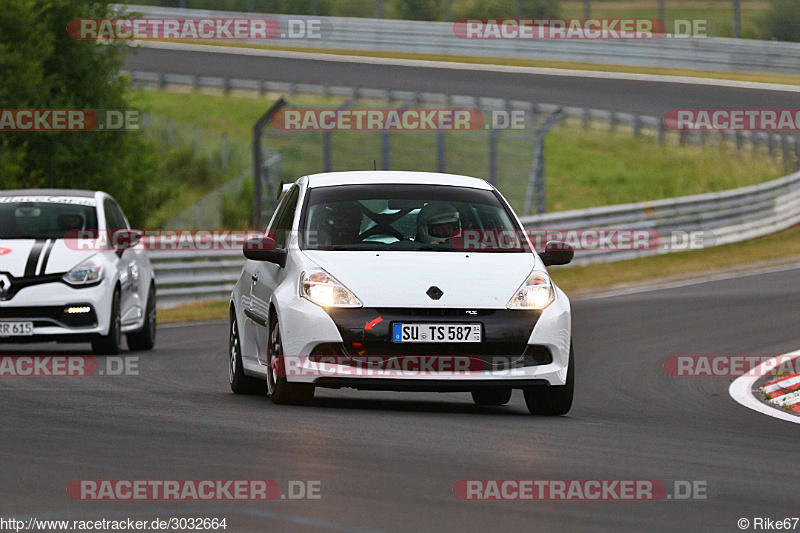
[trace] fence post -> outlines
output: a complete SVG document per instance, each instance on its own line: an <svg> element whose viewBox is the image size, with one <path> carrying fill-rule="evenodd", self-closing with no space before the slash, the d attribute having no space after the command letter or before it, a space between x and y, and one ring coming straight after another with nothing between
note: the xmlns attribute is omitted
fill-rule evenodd
<svg viewBox="0 0 800 533"><path fill-rule="evenodd" d="M535 149L534 160L525 200L524 209L524 215L529 216L534 193L536 193L537 214L546 212L545 169L545 145L544 140L547 133L563 116L563 111L560 107L558 110L545 120L544 124L535 131Z"/></svg>
<svg viewBox="0 0 800 533"><path fill-rule="evenodd" d="M639 114L638 113L634 115L633 131L633 135L637 140L640 136L641 122L641 118Z"/></svg>
<svg viewBox="0 0 800 533"><path fill-rule="evenodd" d="M609 133L613 133L615 132L616 124L616 113L610 110L609 115Z"/></svg>
<svg viewBox="0 0 800 533"><path fill-rule="evenodd" d="M252 144L253 168L253 227L257 229L261 228L263 209L262 182L263 158L261 142L263 128L277 111L286 106L288 102L282 98L279 98L254 125L252 132L253 137Z"/></svg>
<svg viewBox="0 0 800 533"><path fill-rule="evenodd" d="M741 151L743 143L743 138L742 133L740 130L736 130L735 133L735 142L737 151Z"/></svg>
<svg viewBox="0 0 800 533"><path fill-rule="evenodd" d="M792 137L793 141L794 153L794 166L795 170L800 169L800 143L796 135Z"/></svg>
<svg viewBox="0 0 800 533"><path fill-rule="evenodd" d="M665 138L666 128L666 127L663 120L660 120L658 124L657 141L657 142L659 146L663 146Z"/></svg>
<svg viewBox="0 0 800 533"><path fill-rule="evenodd" d="M220 144L221 142L220 150L221 166L223 171L227 171L228 167L228 142L227 135L224 131L221 135Z"/></svg>
<svg viewBox="0 0 800 533"><path fill-rule="evenodd" d="M446 158L445 145L445 135L443 130L439 130L437 133L437 171L440 173L446 173L446 163L445 156Z"/></svg>
<svg viewBox="0 0 800 533"><path fill-rule="evenodd" d="M489 180L492 185L497 185L496 165L497 155L497 138L498 130L492 127L489 131Z"/></svg>
<svg viewBox="0 0 800 533"><path fill-rule="evenodd" d="M582 124L584 131L588 131L589 127L590 112L589 108L583 108L582 113Z"/></svg>

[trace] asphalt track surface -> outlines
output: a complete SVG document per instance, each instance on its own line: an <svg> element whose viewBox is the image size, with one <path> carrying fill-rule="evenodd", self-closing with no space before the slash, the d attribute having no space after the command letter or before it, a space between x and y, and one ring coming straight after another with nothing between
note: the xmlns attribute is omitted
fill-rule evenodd
<svg viewBox="0 0 800 533"><path fill-rule="evenodd" d="M530 417L518 390L505 407L476 407L467 394L399 393L319 390L313 407L276 406L266 397L233 395L227 385L226 323L175 326L161 329L155 352L125 353L125 357L139 356L139 376L72 378L0 378L0 487L0 517L83 518L227 517L228 531L737 531L738 518L797 516L797 442L800 426L749 410L728 397L729 378L671 377L664 372L663 360L672 355L729 354L777 355L797 349L800 312L799 269L619 296L574 302L574 341L577 357L576 399L571 413L561 418ZM289 480L319 480L321 484L320 500L255 502L85 502L70 500L65 489L72 479L209 479L275 479L285 492ZM453 484L460 479L653 479L665 481L669 493L675 480L706 481L707 500L616 502L465 502L454 498ZM2 353L85 353L89 345L0 347Z"/></svg>
<svg viewBox="0 0 800 533"><path fill-rule="evenodd" d="M800 93L739 87L726 87L665 82L628 80L510 72L489 72L477 70L460 70L361 63L357 61L321 60L245 55L230 53L144 48L128 55L125 65L126 70L234 78L399 90L420 91L461 95L505 98L659 116L672 109L794 109L800 106Z"/></svg>

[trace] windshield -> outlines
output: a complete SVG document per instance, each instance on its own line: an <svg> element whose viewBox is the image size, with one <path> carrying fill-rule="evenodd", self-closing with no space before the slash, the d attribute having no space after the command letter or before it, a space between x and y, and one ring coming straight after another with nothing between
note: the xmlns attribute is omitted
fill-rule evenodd
<svg viewBox="0 0 800 533"><path fill-rule="evenodd" d="M529 251L517 241L516 246L502 247L487 245L481 242L482 237L505 233L517 237L519 231L507 208L493 191L440 185L349 185L310 189L302 223L302 248L313 250L339 250L362 251L398 250L417 251L461 251L524 252ZM473 245L465 247L466 241Z"/></svg>
<svg viewBox="0 0 800 533"><path fill-rule="evenodd" d="M62 201L57 202L43 201L17 201L12 198L0 198L0 239L63 239L68 232L80 230L98 230L97 224L96 207L89 205L84 205ZM83 198L81 203L87 203Z"/></svg>

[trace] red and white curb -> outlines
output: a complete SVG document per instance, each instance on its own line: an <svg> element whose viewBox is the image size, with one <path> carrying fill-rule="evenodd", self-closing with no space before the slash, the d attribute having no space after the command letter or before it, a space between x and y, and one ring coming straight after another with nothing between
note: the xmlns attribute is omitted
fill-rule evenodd
<svg viewBox="0 0 800 533"><path fill-rule="evenodd" d="M800 384L800 372L780 379L769 382L760 388L760 392L767 398L769 402L797 413L800 413Z"/></svg>
<svg viewBox="0 0 800 533"><path fill-rule="evenodd" d="M778 360L790 356L800 357L800 351L796 351L762 362L755 371L739 377L729 386L729 393L734 400L747 407L767 415L800 424L800 417L789 411L800 414L800 373L780 378L766 383L756 390L752 389L755 383L777 367ZM753 394L760 395L767 400L768 404L758 400Z"/></svg>

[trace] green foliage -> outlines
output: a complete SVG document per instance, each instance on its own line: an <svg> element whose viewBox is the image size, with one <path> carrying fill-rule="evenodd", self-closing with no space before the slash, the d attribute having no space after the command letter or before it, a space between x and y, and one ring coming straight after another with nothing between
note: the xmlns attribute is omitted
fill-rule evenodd
<svg viewBox="0 0 800 533"><path fill-rule="evenodd" d="M242 188L237 195L226 195L223 197L222 214L222 223L224 228L251 228L253 216L253 184L252 180L245 180Z"/></svg>
<svg viewBox="0 0 800 533"><path fill-rule="evenodd" d="M465 18L491 18L512 17L516 16L515 0L453 0L452 11L454 19ZM519 0L520 6L520 16L524 18L555 18L560 16L560 10L557 0Z"/></svg>
<svg viewBox="0 0 800 533"><path fill-rule="evenodd" d="M0 16L0 109L127 109L126 95L127 81L117 76L127 47L121 43L104 45L89 41L74 40L65 32L69 20L84 17L104 18L116 15L109 5L91 0L16 0L4 3ZM0 136L0 187L54 187L102 189L116 196L133 222L141 221L147 209L159 203L165 196L163 190L155 186L157 165L152 146L137 132L3 132Z"/></svg>
<svg viewBox="0 0 800 533"><path fill-rule="evenodd" d="M800 42L800 3L796 0L772 0L770 10L765 13L761 22L762 35L764 39L772 39L782 41L789 41Z"/></svg>
<svg viewBox="0 0 800 533"><path fill-rule="evenodd" d="M391 7L391 11L387 14L394 18L413 20L442 20L444 16L444 2L441 0L394 0Z"/></svg>

